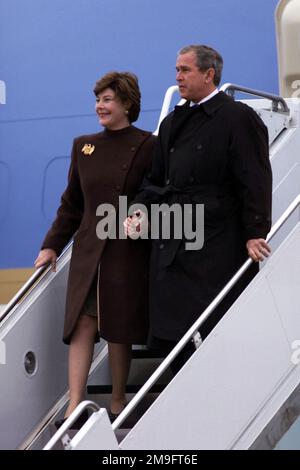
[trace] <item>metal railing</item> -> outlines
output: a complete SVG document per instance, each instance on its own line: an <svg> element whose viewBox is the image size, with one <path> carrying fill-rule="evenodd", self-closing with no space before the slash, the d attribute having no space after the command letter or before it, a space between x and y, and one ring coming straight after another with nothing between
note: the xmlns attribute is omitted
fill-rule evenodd
<svg viewBox="0 0 300 470"><path fill-rule="evenodd" d="M31 289L38 280L41 279L43 274L46 274L46 270L47 272L51 269L47 266L42 266L44 267L39 268L26 282L21 288L9 302L1 313L0 316L0 321L2 321L11 311L24 297Z"/></svg>
<svg viewBox="0 0 300 470"><path fill-rule="evenodd" d="M226 83L219 89L234 98L236 90L243 93L268 99L272 101L272 110L276 112L280 112L288 114L290 110L286 102L282 97L265 92L241 86L236 84L230 83ZM278 108L281 107L281 110Z"/></svg>
<svg viewBox="0 0 300 470"><path fill-rule="evenodd" d="M202 313L198 319L190 328L174 348L164 360L152 375L132 399L126 407L120 414L117 419L113 422L112 427L114 431L119 428L119 427L138 404L158 379L166 370L174 359L183 348L191 339L195 335L199 328L223 299L236 283L252 263L253 261L249 258L242 266L206 309ZM288 218L300 204L300 193L273 226L266 240L269 242Z"/></svg>
<svg viewBox="0 0 300 470"><path fill-rule="evenodd" d="M158 122L157 127L153 134L157 136L159 129L159 127L162 121L169 113L171 103L173 96L179 89L177 85L173 85L168 88L165 94L165 95L161 111ZM185 99L181 101L185 102Z"/></svg>
<svg viewBox="0 0 300 470"><path fill-rule="evenodd" d="M35 285L35 284L43 279L51 270L51 265L46 265L37 269L21 288L9 302L1 313L0 316L0 322L6 317L19 302L23 300ZM73 242L70 242L57 260L57 264L61 260L71 246Z"/></svg>
<svg viewBox="0 0 300 470"><path fill-rule="evenodd" d="M67 432L80 416L84 410L91 409L95 412L100 410L100 407L93 401L86 400L81 402L72 413L61 426L56 432L52 438L51 438L43 449L44 450L51 450L58 442L61 439L65 436ZM101 436L98 437L101 438Z"/></svg>

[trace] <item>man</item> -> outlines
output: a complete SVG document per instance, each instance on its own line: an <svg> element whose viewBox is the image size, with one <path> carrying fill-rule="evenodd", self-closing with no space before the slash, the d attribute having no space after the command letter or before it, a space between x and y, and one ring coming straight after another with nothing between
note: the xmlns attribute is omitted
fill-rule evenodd
<svg viewBox="0 0 300 470"><path fill-rule="evenodd" d="M202 338L207 335L237 297L258 271L258 262L268 256L270 249L265 240L271 226L272 175L268 154L268 130L253 109L242 103L236 102L217 89L221 79L223 60L217 51L204 45L192 45L179 50L176 66L176 77L181 97L187 100L184 105L176 107L161 124L151 172L145 180L141 191L134 203L144 203L148 208L154 203L181 204L191 204L194 212L197 204L204 204L204 243L202 248L197 250L186 250L186 239L153 240L150 273L150 346L174 346L187 330L211 302L249 256L255 261L233 290L204 324L200 331ZM125 227L130 237L137 223L137 217L126 219Z"/></svg>

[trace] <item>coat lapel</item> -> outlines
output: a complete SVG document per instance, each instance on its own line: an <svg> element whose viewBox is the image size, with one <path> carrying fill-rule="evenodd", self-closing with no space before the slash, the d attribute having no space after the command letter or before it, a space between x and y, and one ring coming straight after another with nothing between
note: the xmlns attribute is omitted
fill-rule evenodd
<svg viewBox="0 0 300 470"><path fill-rule="evenodd" d="M188 102L183 105L177 106L175 107L172 119L169 136L168 143L168 151L173 144L176 137L178 133L189 119L191 115L195 112L195 109L194 109L189 106L189 102Z"/></svg>

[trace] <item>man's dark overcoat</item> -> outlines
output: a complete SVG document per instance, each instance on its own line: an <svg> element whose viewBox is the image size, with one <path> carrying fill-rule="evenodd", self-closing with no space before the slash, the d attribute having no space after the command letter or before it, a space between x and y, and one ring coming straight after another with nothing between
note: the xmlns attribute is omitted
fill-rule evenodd
<svg viewBox="0 0 300 470"><path fill-rule="evenodd" d="M144 182L141 191L135 200L151 207L149 203L188 203L193 205L194 216L196 203L204 204L204 244L202 249L188 252L185 248L185 240L153 240L150 268L150 332L153 337L176 341L180 338L220 291L247 258L246 241L255 238L265 238L271 227L271 210L272 176L268 153L268 130L253 109L242 103L236 102L222 92L219 93L198 107L190 107L188 102L182 106L176 106L174 111L167 116L161 125L151 170ZM204 326L201 334L205 336L231 303L256 273L259 267L253 264L221 308Z"/></svg>
<svg viewBox="0 0 300 470"><path fill-rule="evenodd" d="M145 341L148 329L148 271L150 244L147 240L134 241L130 239L100 240L96 233L96 227L100 220L96 215L97 206L106 203L118 208L119 196L126 195L129 202L134 198L145 174L150 168L155 138L152 134L131 126L124 129L113 131L106 130L96 134L81 136L74 139L68 185L62 197L56 218L43 243L41 248L51 248L59 255L67 243L75 234L69 274L63 342L69 343L73 330L93 281L97 275L99 262L99 312L100 336L111 342L140 344Z"/></svg>

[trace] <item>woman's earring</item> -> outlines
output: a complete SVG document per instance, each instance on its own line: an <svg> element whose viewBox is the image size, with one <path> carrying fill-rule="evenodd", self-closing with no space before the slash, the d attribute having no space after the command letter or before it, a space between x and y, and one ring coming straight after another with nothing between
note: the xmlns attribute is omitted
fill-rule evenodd
<svg viewBox="0 0 300 470"><path fill-rule="evenodd" d="M125 110L125 114L128 115L128 110Z"/></svg>

